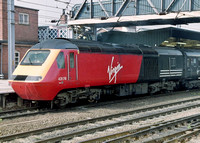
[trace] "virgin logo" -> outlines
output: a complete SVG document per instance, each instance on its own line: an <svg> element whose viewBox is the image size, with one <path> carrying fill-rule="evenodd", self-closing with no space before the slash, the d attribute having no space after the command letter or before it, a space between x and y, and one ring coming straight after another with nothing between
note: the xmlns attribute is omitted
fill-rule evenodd
<svg viewBox="0 0 200 143"><path fill-rule="evenodd" d="M111 83L114 79L114 83L116 83L117 77L118 72L124 67L122 66L121 65L118 61L117 63L119 64L117 66L113 67L114 56L113 58L112 56L111 65L109 66L108 67L107 73L109 74L109 83Z"/></svg>

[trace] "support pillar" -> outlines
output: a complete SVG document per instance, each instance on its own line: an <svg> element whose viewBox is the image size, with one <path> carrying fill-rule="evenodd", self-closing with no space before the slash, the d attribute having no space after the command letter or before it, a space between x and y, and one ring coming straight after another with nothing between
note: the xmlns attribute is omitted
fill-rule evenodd
<svg viewBox="0 0 200 143"><path fill-rule="evenodd" d="M11 79L12 75L13 70L14 72L15 64L14 60L15 52L15 18L14 20L15 16L14 5L14 0L7 0L8 17L8 79Z"/></svg>
<svg viewBox="0 0 200 143"><path fill-rule="evenodd" d="M17 105L18 107L22 107L23 105L23 99L19 97L17 99Z"/></svg>
<svg viewBox="0 0 200 143"><path fill-rule="evenodd" d="M6 96L9 94L1 94L0 97L0 107L5 108L6 106Z"/></svg>

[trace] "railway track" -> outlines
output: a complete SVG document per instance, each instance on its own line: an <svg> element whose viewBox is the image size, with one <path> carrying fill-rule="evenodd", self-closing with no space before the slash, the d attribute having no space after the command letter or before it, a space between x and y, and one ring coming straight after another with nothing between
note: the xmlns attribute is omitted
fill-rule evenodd
<svg viewBox="0 0 200 143"><path fill-rule="evenodd" d="M58 110L52 109L39 109L39 107L35 107L22 109L13 110L5 111L1 111L0 114L0 118L1 120L17 118L22 117L35 115L48 113L53 112L66 112L67 110L71 111L76 110L80 110L82 108L88 108L102 106L114 104L119 103L123 103L123 102L139 100L145 99L148 97L146 96L141 96L143 97L135 98L131 98L119 99L112 101L106 101L93 104L79 105L74 105L71 107L66 108L68 109L62 109ZM180 91L178 92L173 93L175 94L179 94L183 92L184 91ZM154 97L161 96L159 95L154 95ZM170 94L170 93L166 94L164 95L167 96ZM195 93L195 90L192 90L192 92L194 91Z"/></svg>
<svg viewBox="0 0 200 143"><path fill-rule="evenodd" d="M164 142L166 143L183 142L187 141L188 138L192 137L192 136L200 133L200 114L196 114L196 115L189 116L184 118L181 118L161 123L143 127L118 133L100 137L99 138L95 138L88 140L80 142L81 143L92 143L96 142L113 143L125 142L129 142L142 143L140 142L147 143Z"/></svg>
<svg viewBox="0 0 200 143"><path fill-rule="evenodd" d="M1 120L17 118L22 117L36 115L48 113L55 112L65 112L69 110L69 111L78 110L82 108L89 108L94 107L107 105L119 103L129 101L131 100L125 99L121 100L113 101L110 101L99 103L86 105L76 106L69 107L65 109L45 109L47 108L43 109L38 107L27 108L23 109L12 110L8 111L4 111L0 112L0 118Z"/></svg>
<svg viewBox="0 0 200 143"><path fill-rule="evenodd" d="M9 119L19 117L25 116L38 114L39 110L38 112L38 107L33 107L31 108L20 109L14 110L4 111L0 112L0 119L4 120L5 119Z"/></svg>
<svg viewBox="0 0 200 143"><path fill-rule="evenodd" d="M68 107L66 111L66 109L61 110L49 109L40 109L37 107L36 107L21 109L6 111L4 111L0 112L0 118L1 120L17 118L22 117L36 115L48 113L55 112L66 112L67 110L71 111L76 110L78 110L82 108L87 108L103 106L108 105L119 103L127 102L128 101L143 100L149 98L149 96L142 96L135 98L131 98L119 99L112 101L106 101L93 104L79 105L77 106L75 105L71 107ZM167 96L171 95L171 93L166 93L168 94L161 94L153 95L152 98L155 98L161 96ZM178 94L186 92L184 91L178 91L176 92L172 93L174 94ZM188 91L191 92L195 92L199 90L191 90L193 91ZM193 99L196 100L200 100L200 99L196 98L198 99Z"/></svg>
<svg viewBox="0 0 200 143"><path fill-rule="evenodd" d="M56 126L31 131L7 136L4 136L0 137L0 142L6 141L13 140L17 138L27 137L32 135L36 135L48 132L52 132L51 138L47 137L48 138L42 138L32 141L35 142L39 143L46 142L52 142L59 141L63 139L70 139L76 136L93 133L97 131L100 131L105 130L109 128L113 128L118 126L122 126L126 124L132 124L133 122L137 122L146 120L159 117L160 116L165 116L167 115L176 113L195 108L200 107L200 103L199 102L200 98L194 98L194 99L179 101L180 102L175 102L163 105L149 107L147 108L143 108L131 111L115 114L96 118L70 123L68 123ZM59 136L55 136L55 132L54 134L53 131L58 130L64 130L67 128L72 129L72 131L68 131L69 133L60 135ZM111 123L102 123L100 122L108 121L108 119ZM78 128L77 131L74 131L74 128ZM92 127L88 129L89 125L90 126ZM136 114L140 114L139 116ZM82 128L81 132L80 128ZM63 131L66 133L67 131ZM99 124L99 126L96 125Z"/></svg>

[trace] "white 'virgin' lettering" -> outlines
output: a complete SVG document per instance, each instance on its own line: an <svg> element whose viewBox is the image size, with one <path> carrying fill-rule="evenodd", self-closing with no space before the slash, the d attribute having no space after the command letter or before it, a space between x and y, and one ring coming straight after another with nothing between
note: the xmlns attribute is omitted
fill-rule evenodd
<svg viewBox="0 0 200 143"><path fill-rule="evenodd" d="M109 83L111 83L114 79L114 83L116 83L117 77L118 72L124 67L120 65L122 64L118 63L119 64L115 67L113 67L114 56L113 56L111 61L111 65L109 66L108 67L107 73L109 74Z"/></svg>

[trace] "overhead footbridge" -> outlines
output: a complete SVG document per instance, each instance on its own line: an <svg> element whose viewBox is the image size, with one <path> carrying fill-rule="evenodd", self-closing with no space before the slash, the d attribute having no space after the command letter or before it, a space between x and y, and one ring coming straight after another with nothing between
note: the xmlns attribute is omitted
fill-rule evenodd
<svg viewBox="0 0 200 143"><path fill-rule="evenodd" d="M154 25L170 24L175 25L180 24L195 23L200 22L200 0L103 0L83 0L82 4L78 4L73 7L71 13L71 18L68 22L68 26L77 26L75 25L84 26L90 26L90 27L94 26L95 28L102 27L119 27L123 26Z"/></svg>

